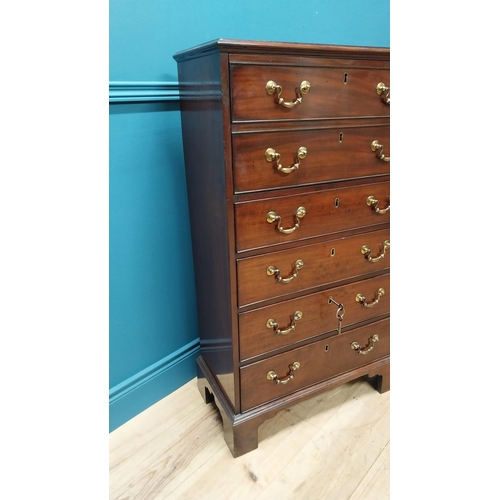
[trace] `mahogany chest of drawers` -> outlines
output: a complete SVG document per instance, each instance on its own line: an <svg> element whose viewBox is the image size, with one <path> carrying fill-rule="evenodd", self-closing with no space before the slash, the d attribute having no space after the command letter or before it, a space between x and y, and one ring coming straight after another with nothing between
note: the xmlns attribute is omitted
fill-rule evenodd
<svg viewBox="0 0 500 500"><path fill-rule="evenodd" d="M225 440L235 457L258 447L258 426L282 409L316 393L366 375L381 393L389 389L389 268L390 246L389 225L390 78L389 49L290 43L258 42L220 39L176 54L180 86L182 127L193 246L201 353L197 361L199 389L207 402L214 400L222 414Z"/></svg>

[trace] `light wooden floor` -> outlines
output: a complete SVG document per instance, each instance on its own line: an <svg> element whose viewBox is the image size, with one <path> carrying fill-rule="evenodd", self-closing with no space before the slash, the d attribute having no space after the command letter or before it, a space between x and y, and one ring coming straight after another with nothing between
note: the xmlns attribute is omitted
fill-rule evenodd
<svg viewBox="0 0 500 500"><path fill-rule="evenodd" d="M220 415L212 404L205 405L194 379L110 434L110 500L208 499L272 500L383 500L389 498L389 421L390 393L380 394L365 381L360 380L348 383L286 409L259 427L259 448L234 460L224 441Z"/></svg>

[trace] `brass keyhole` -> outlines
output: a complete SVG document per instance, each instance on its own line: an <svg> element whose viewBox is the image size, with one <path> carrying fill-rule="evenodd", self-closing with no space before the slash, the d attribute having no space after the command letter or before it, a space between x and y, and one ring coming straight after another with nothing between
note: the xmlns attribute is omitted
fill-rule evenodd
<svg viewBox="0 0 500 500"><path fill-rule="evenodd" d="M347 84L348 80L348 73L344 73L343 83L346 84Z"/></svg>
<svg viewBox="0 0 500 500"><path fill-rule="evenodd" d="M338 208L339 206L340 201L339 198L335 198L335 208Z"/></svg>
<svg viewBox="0 0 500 500"><path fill-rule="evenodd" d="M329 347L328 343L326 346L325 344L325 352L328 352L329 348Z"/></svg>
<svg viewBox="0 0 500 500"><path fill-rule="evenodd" d="M335 254L335 248L331 248L331 256L332 258Z"/></svg>
<svg viewBox="0 0 500 500"><path fill-rule="evenodd" d="M343 134L341 131L339 134L339 143L342 143L343 141Z"/></svg>

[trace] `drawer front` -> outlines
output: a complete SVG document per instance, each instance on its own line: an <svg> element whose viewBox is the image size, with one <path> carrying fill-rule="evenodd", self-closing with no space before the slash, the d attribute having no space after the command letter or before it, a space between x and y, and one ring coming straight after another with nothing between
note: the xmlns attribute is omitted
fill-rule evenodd
<svg viewBox="0 0 500 500"><path fill-rule="evenodd" d="M391 232L387 229L344 238L336 239L324 242L237 260L238 286L238 302L240 307L246 305L323 285L335 283L350 278L360 277L390 267L390 248L383 242L389 242Z"/></svg>
<svg viewBox="0 0 500 500"><path fill-rule="evenodd" d="M390 190L389 181L346 188L338 188L297 195L276 197L239 203L235 207L237 250L239 251L298 240L320 235L389 223L389 202Z"/></svg>
<svg viewBox="0 0 500 500"><path fill-rule="evenodd" d="M383 154L390 158L390 125L366 127L333 128L320 130L301 130L237 134L233 134L233 152L234 186L236 192L243 192L309 184L331 181L361 178L389 174L390 163L380 158L378 154L380 150L372 151L371 144L376 141L383 146Z"/></svg>
<svg viewBox="0 0 500 500"><path fill-rule="evenodd" d="M351 68L331 68L267 65L231 65L231 105L233 121L274 120L287 120L321 118L390 116L389 107L377 93L377 84L383 83L390 88L389 69ZM310 90L302 96L302 102L289 108L277 103L277 93L269 94L266 89L268 81L273 81L282 88L281 98L292 105L300 95L298 89L303 81L310 82Z"/></svg>
<svg viewBox="0 0 500 500"><path fill-rule="evenodd" d="M390 350L390 337L389 318L353 330L349 332L310 344L266 359L247 366L240 369L241 381L241 403L242 411L246 411L256 406L281 397L303 388L372 362L389 354ZM293 378L284 384L277 384L272 378L268 379L269 372L274 372L278 378L284 380L293 372ZM370 350L365 354L360 354L359 350L355 350L350 346L355 341L361 349ZM300 367L294 371L290 367L296 362L300 363ZM378 341L374 342L374 335L378 336Z"/></svg>
<svg viewBox="0 0 500 500"><path fill-rule="evenodd" d="M334 330L338 328L337 307L329 298L344 306L344 314L342 324L343 329L360 322L369 320L389 313L390 295L390 278L387 274L347 285L312 294L254 310L239 315L239 332L240 360L244 361L256 356L267 353Z"/></svg>

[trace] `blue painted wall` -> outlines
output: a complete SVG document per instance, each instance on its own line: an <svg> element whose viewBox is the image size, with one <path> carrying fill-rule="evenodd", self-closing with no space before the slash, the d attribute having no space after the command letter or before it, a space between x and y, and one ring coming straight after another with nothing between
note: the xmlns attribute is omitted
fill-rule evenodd
<svg viewBox="0 0 500 500"><path fill-rule="evenodd" d="M183 2L168 0L109 0L110 113L109 117L110 149L109 193L110 253L110 338L109 342L110 430L114 429L195 376L195 359L199 349L192 258L179 110L176 64L172 57L175 52L221 37L227 38L390 47L390 0L311 0L307 2L291 0L282 4L259 0L230 0L218 1L190 0Z"/></svg>

